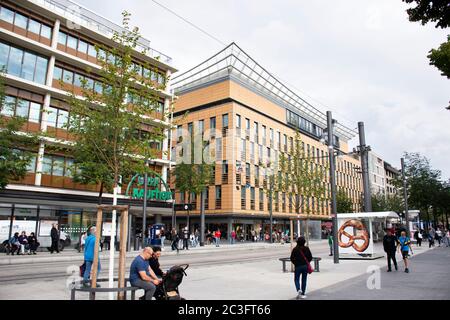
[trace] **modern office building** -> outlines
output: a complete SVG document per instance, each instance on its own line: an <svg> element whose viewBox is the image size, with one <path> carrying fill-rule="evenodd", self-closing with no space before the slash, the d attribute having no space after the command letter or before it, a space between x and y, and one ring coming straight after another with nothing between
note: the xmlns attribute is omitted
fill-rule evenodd
<svg viewBox="0 0 450 320"><path fill-rule="evenodd" d="M326 124L326 114L315 108L271 74L234 43L215 55L186 72L175 77L172 84L177 98L174 111L174 120L178 127L172 134L172 160L176 161L183 156L183 144L189 136L200 134L214 151L216 166L206 197L206 223L209 230L220 228L225 235L233 229L245 239L249 239L252 230L269 231L269 213L267 192L264 192L271 167L279 158L280 153L288 154L297 130L301 133L304 150L315 158L315 166L328 166L328 148L320 142ZM337 122L334 132L334 144L340 153L336 161L336 176L338 188L344 190L352 200L355 211L359 211L362 188L359 159L348 155L348 140L357 135L353 130ZM274 193L273 204L273 215L276 229L285 231L288 227L290 218L296 218L292 200L285 192ZM300 218L305 219L305 207L310 206L314 237L320 237L320 226L330 221L330 200L306 199ZM191 229L198 228L199 222L200 195L192 195L193 210L189 212ZM188 212L180 211L177 215L177 222L182 225L186 224ZM188 203L188 195L176 191L176 203ZM329 174L324 181L329 186Z"/></svg>
<svg viewBox="0 0 450 320"><path fill-rule="evenodd" d="M384 164L384 160L372 151L369 151L368 158L369 167L368 165L369 176L369 180L372 194L379 194L377 193L385 194L386 190L386 180Z"/></svg>
<svg viewBox="0 0 450 320"><path fill-rule="evenodd" d="M400 174L400 171L387 162L385 161L384 160L384 164L386 183L386 195L393 195L398 194L398 190L396 186L395 186L393 182L394 180L399 178Z"/></svg>
<svg viewBox="0 0 450 320"><path fill-rule="evenodd" d="M23 131L52 133L57 139L69 139L64 126L71 115L70 106L64 100L66 94L65 87L80 93L81 79L92 85L92 90L101 90L96 44L113 47L112 34L123 30L120 26L69 0L6 0L0 2L0 65L6 66L6 100L16 106L13 112L28 119ZM36 155L25 178L8 185L6 190L0 191L0 204L1 238L5 239L11 231L9 223L13 222L13 231L40 231L40 225L52 221L59 222L60 228L77 241L81 232L94 223L99 186L73 183L69 168L73 161L70 154L64 154L52 148L53 139L44 137L41 144L35 148ZM160 109L152 116L151 125L156 126L170 123L165 111L169 110L172 97L169 83L165 83L165 78L175 72L171 58L150 47L148 40L141 38L133 58L136 65L140 65L144 77L149 77L159 89L155 91L159 97ZM166 135L164 142L155 145L159 155L157 159L152 159L152 167L166 180L170 164L169 157L169 140ZM117 204L131 204L131 238L138 231L142 217L142 201L131 200L121 193ZM167 201L149 201L147 215L160 222L162 215L172 215L172 205ZM112 203L112 194L104 194L104 204ZM10 115L6 109L2 107L2 116L6 117ZM143 64L151 64L152 70L144 69ZM107 216L105 228L111 220L111 216ZM60 84L61 79L66 84L63 89ZM141 53L146 48L146 55Z"/></svg>

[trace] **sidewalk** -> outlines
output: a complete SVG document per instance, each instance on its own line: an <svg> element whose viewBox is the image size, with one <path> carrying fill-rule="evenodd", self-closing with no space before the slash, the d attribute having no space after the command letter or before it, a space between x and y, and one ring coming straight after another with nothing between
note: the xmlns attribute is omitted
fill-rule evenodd
<svg viewBox="0 0 450 320"><path fill-rule="evenodd" d="M13 256L4 254L0 254L0 265L8 265L27 264L40 263L63 262L79 261L83 260L83 254L73 249L66 249L59 254L55 253L53 254L45 251L36 253L38 255L29 255ZM264 242L251 242L247 243L237 243L233 245L228 243L224 243L217 247L213 244L201 247L199 246L193 248L191 247L187 250L179 250L179 255L190 254L202 254L220 251L256 250L260 249L277 247L290 247L290 244L282 244L276 243L272 244ZM165 256L177 255L177 251L172 251L170 246L166 245L163 250ZM100 253L100 260L109 260L110 251L104 251ZM126 258L133 258L137 255L139 251L130 251L126 253ZM310 240L311 244L325 241L327 240ZM119 259L119 252L115 251L115 259Z"/></svg>

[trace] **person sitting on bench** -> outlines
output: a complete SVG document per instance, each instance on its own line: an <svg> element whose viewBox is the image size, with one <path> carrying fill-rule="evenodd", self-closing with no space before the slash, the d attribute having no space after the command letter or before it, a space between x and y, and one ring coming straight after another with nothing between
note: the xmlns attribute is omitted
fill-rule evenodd
<svg viewBox="0 0 450 320"><path fill-rule="evenodd" d="M156 286L158 286L160 282L156 275L153 271L149 264L149 259L153 256L153 251L151 247L145 247L142 251L133 261L130 267L130 273L129 280L131 285L145 290L145 295L139 299L144 300L151 300L156 290Z"/></svg>

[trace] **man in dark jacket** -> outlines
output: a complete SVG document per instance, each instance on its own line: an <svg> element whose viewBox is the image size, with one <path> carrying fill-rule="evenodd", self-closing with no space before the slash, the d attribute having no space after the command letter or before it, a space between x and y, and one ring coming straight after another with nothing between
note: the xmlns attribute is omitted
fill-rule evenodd
<svg viewBox="0 0 450 320"><path fill-rule="evenodd" d="M384 251L386 252L387 256L388 268L387 272L391 272L391 258L393 262L395 269L398 270L397 262L395 256L397 244L398 241L396 236L392 234L391 230L385 228L386 234L383 239L383 243Z"/></svg>
<svg viewBox="0 0 450 320"><path fill-rule="evenodd" d="M56 224L52 224L52 227L50 235L51 235L51 246L50 251L53 255L53 253L55 250L58 254L59 253L59 249L58 245L59 239L59 232L57 228L59 226Z"/></svg>
<svg viewBox="0 0 450 320"><path fill-rule="evenodd" d="M183 231L183 251L184 249L189 250L188 248L189 232L187 227L185 227Z"/></svg>

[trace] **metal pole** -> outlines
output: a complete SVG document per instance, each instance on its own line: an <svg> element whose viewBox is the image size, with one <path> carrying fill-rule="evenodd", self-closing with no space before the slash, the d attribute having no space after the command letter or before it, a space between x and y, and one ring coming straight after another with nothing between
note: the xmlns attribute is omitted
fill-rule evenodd
<svg viewBox="0 0 450 320"><path fill-rule="evenodd" d="M204 211L205 205L204 206L205 200L205 194L206 190L203 190L201 193L201 210L200 214L201 218L200 235L200 246L204 246L205 238L205 209Z"/></svg>
<svg viewBox="0 0 450 320"><path fill-rule="evenodd" d="M269 208L270 226L269 235L270 239L270 243L273 243L273 235L272 237L273 231L273 198L272 194L273 190L273 175L272 174L270 178L270 182L269 201Z"/></svg>
<svg viewBox="0 0 450 320"><path fill-rule="evenodd" d="M173 199L172 204L172 228L175 228L176 220L175 204L175 199Z"/></svg>
<svg viewBox="0 0 450 320"><path fill-rule="evenodd" d="M405 173L405 169L404 158L401 158L401 168L402 172L403 188L404 203L405 209L405 219L406 223L407 235L410 236L410 232L408 215L408 211L407 194L407 183Z"/></svg>
<svg viewBox="0 0 450 320"><path fill-rule="evenodd" d="M333 227L333 244L334 250L333 255L334 263L337 264L339 263L339 254L338 239L337 216L336 188L335 174L335 170L333 138L333 122L332 115L331 111L327 111L327 118L328 140L328 146L330 166L330 173L331 195L332 199L331 204L331 211Z"/></svg>
<svg viewBox="0 0 450 320"><path fill-rule="evenodd" d="M14 218L15 210L15 204L12 204L11 211L10 220L9 233L8 240L11 239L12 235L12 231Z"/></svg>
<svg viewBox="0 0 450 320"><path fill-rule="evenodd" d="M363 184L364 198L364 212L371 212L372 210L371 194L368 167L368 153L369 149L366 145L365 136L364 126L364 122L358 122L358 126L360 146L361 157L362 175Z"/></svg>
<svg viewBox="0 0 450 320"><path fill-rule="evenodd" d="M142 236L142 248L145 248L146 246L146 240L145 236L146 226L146 220L147 202L148 182L148 176L147 171L144 175L144 190L143 209L143 213Z"/></svg>

